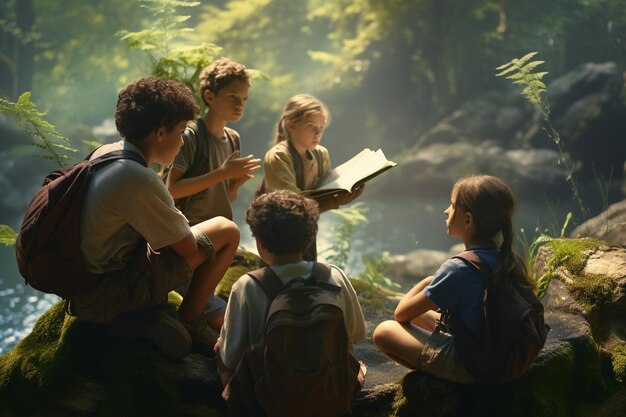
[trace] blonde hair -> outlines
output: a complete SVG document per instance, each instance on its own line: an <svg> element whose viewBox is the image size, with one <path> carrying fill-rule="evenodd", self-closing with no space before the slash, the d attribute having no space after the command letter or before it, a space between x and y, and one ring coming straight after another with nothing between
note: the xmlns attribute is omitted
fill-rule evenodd
<svg viewBox="0 0 626 417"><path fill-rule="evenodd" d="M297 94L290 98L284 108L277 126L276 137L275 144L288 139L289 135L284 123L295 124L307 119L312 116L320 114L324 117L325 125L330 122L330 113L327 107L320 100L313 96L308 94Z"/></svg>

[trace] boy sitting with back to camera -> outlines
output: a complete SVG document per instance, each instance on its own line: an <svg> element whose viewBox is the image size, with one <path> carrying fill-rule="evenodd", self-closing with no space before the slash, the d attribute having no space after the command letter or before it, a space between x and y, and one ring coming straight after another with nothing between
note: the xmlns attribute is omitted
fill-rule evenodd
<svg viewBox="0 0 626 417"><path fill-rule="evenodd" d="M259 255L270 266L239 277L233 286L227 306L224 323L216 347L219 374L225 388L231 380L237 379L235 370L242 359L253 347L267 337L266 326L272 319L267 310L274 307L266 279L259 279L259 275L272 275L274 285L279 290L274 290L275 300L284 295L286 290L298 281L314 276L322 289L332 287L332 295L343 315L343 322L347 336L347 353L351 354L353 344L365 339L366 333L364 317L355 291L346 275L337 267L303 260L303 253L316 234L319 211L317 203L312 199L292 191L280 190L261 195L250 204L245 216L256 242ZM338 379L355 379L348 382L351 388L358 388L362 382L365 370L362 364L360 372L357 361L350 359L352 365L343 370ZM310 349L317 350L314 345L309 349L300 347L285 347L289 351L300 350L293 355L309 358ZM223 395L228 396L228 387ZM284 387L271 387L279 390ZM316 284L299 284L306 286ZM320 402L319 398L313 400Z"/></svg>

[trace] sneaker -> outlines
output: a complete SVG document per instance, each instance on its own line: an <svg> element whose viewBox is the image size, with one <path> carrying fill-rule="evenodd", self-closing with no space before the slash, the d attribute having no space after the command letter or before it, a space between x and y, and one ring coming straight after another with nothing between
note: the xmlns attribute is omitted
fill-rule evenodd
<svg viewBox="0 0 626 417"><path fill-rule="evenodd" d="M191 336L192 344L192 352L199 353L209 357L215 357L214 347L219 335L210 327L207 320L201 315L195 319L188 321L181 321L183 325Z"/></svg>
<svg viewBox="0 0 626 417"><path fill-rule="evenodd" d="M146 339L152 342L161 352L170 357L176 359L180 359L186 356L190 353L192 345L191 337L183 325L174 317L163 310L158 309L156 310L141 310L125 313L118 316L112 321L108 325L110 332L115 336L125 340L140 338Z"/></svg>

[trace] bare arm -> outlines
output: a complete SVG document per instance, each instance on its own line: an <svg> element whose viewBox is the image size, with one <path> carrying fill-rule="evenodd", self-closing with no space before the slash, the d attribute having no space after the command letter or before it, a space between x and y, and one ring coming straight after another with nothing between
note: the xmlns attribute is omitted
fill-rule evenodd
<svg viewBox="0 0 626 417"><path fill-rule="evenodd" d="M174 198L180 198L195 194L213 186L227 179L251 176L253 172L260 168L259 164L260 160L250 155L243 157L239 157L239 152L235 151L225 160L219 168L205 174L194 177L186 178L182 178L184 172L176 168L172 167L169 173L166 185L169 191Z"/></svg>
<svg viewBox="0 0 626 417"><path fill-rule="evenodd" d="M401 299L394 313L394 319L401 323L407 323L431 310L437 310L438 306L426 296L425 289L432 280L432 275L422 280L404 295Z"/></svg>

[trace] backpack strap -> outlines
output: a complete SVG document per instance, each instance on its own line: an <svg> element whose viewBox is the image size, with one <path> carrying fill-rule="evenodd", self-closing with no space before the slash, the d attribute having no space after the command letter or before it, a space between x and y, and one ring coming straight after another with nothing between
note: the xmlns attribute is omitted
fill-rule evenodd
<svg viewBox="0 0 626 417"><path fill-rule="evenodd" d="M235 130L225 127L224 130L225 135L230 144L232 152L239 151L240 151L241 147L240 142L240 138L238 134Z"/></svg>
<svg viewBox="0 0 626 417"><path fill-rule="evenodd" d="M300 190L304 190L304 167L300 156L293 145L292 145L291 141L287 140L287 146L293 163L296 179L296 185Z"/></svg>
<svg viewBox="0 0 626 417"><path fill-rule="evenodd" d="M292 280L305 285L317 286L325 290L336 293L340 292L341 288L329 282L332 271L330 265L318 262L315 262L309 278L296 278ZM270 301L274 299L285 287L282 281L270 267L265 267L248 273L255 281L259 283L267 295Z"/></svg>
<svg viewBox="0 0 626 417"><path fill-rule="evenodd" d="M460 259L474 268L479 272L486 286L491 283L491 276L492 268L485 262L473 251L468 250L460 253L452 257L455 258Z"/></svg>
<svg viewBox="0 0 626 417"><path fill-rule="evenodd" d="M191 121L187 124L187 128L189 128L196 138L196 151L190 165L183 175L183 178L195 177L203 173L206 169L208 162L208 146L207 142L208 134L208 130L202 118L198 118L198 119Z"/></svg>

